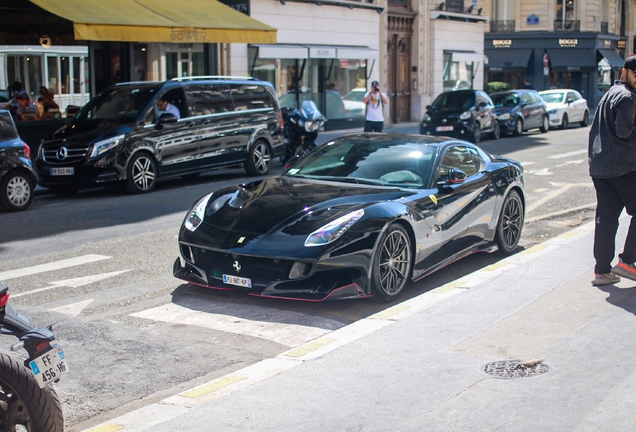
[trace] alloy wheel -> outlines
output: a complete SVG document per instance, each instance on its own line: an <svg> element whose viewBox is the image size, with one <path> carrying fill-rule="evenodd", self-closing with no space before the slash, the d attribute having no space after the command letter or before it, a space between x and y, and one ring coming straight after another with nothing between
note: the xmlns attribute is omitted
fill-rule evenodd
<svg viewBox="0 0 636 432"><path fill-rule="evenodd" d="M409 239L402 230L393 230L386 238L383 243L379 252L381 254L378 267L379 273L379 284L383 292L389 295L393 295L399 292L405 286L410 268L411 255Z"/></svg>
<svg viewBox="0 0 636 432"><path fill-rule="evenodd" d="M252 161L256 170L261 173L266 173L269 169L271 161L271 156L268 145L259 142L256 146L253 152L253 157Z"/></svg>
<svg viewBox="0 0 636 432"><path fill-rule="evenodd" d="M132 168L132 174L133 182L140 191L146 191L152 188L154 184L156 175L153 161L149 158L145 156L140 156L135 161Z"/></svg>
<svg viewBox="0 0 636 432"><path fill-rule="evenodd" d="M505 201L501 216L499 232L498 233L500 245L507 254L516 248L520 238L523 225L524 215L523 205L519 196L516 192L511 192Z"/></svg>

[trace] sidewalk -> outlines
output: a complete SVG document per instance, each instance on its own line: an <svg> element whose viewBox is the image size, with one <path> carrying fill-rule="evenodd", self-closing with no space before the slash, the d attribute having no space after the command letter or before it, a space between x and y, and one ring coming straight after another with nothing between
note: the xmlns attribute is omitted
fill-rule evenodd
<svg viewBox="0 0 636 432"><path fill-rule="evenodd" d="M633 431L636 388L634 332L636 328L636 283L625 279L615 286L592 287L592 222L497 263L277 356L95 427L92 431L311 431ZM546 357L534 370L549 372L529 378L498 379L481 371L485 364L513 359L530 360ZM624 220L616 243L622 245L626 229Z"/></svg>

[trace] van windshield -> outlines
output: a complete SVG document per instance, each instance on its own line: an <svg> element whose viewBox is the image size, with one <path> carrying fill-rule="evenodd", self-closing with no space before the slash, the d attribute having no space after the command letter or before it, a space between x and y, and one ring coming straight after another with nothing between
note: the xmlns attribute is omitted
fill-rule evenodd
<svg viewBox="0 0 636 432"><path fill-rule="evenodd" d="M131 121L138 117L139 113L145 110L149 103L155 96L161 86L149 86L148 85L139 87L133 86L125 86L108 89L96 97L90 100L88 104L83 107L76 117L79 119L91 119L112 120Z"/></svg>
<svg viewBox="0 0 636 432"><path fill-rule="evenodd" d="M475 96L474 92L460 92L452 91L440 94L435 100L432 105L432 108L443 110L458 110L462 109L465 110L469 109L475 105Z"/></svg>

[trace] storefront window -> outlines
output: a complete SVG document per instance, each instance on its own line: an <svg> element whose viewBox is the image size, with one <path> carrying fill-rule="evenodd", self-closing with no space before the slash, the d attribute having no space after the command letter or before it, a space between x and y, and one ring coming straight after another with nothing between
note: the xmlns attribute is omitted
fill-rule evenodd
<svg viewBox="0 0 636 432"><path fill-rule="evenodd" d="M312 100L332 125L353 120L363 120L365 115L365 106L362 100L366 87L366 60L350 59L272 59L256 58L256 48L250 48L249 59L252 77L271 82L276 89L281 107L295 109L305 100Z"/></svg>
<svg viewBox="0 0 636 432"><path fill-rule="evenodd" d="M204 75L203 44L163 44L162 47L165 57L165 79L179 78L184 77Z"/></svg>
<svg viewBox="0 0 636 432"><path fill-rule="evenodd" d="M473 75L473 62L457 61L452 61L452 53L444 53L444 68L443 73L444 91L457 90L472 89Z"/></svg>
<svg viewBox="0 0 636 432"><path fill-rule="evenodd" d="M39 89L42 84L42 57L39 55L7 55L7 81L10 85L17 81L21 83L23 89L32 97L36 97L39 93Z"/></svg>
<svg viewBox="0 0 636 432"><path fill-rule="evenodd" d="M604 57L599 62L597 66L598 72L598 81L597 90L599 96L603 95L612 85L612 69L610 65Z"/></svg>

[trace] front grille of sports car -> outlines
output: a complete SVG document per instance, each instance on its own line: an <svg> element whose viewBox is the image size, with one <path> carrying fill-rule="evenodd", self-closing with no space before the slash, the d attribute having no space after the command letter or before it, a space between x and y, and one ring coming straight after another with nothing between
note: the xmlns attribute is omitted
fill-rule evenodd
<svg viewBox="0 0 636 432"><path fill-rule="evenodd" d="M42 149L42 159L50 164L66 164L76 162L83 159L88 152L88 146L81 144L77 145L63 145L47 147ZM64 151L60 151L63 147Z"/></svg>
<svg viewBox="0 0 636 432"><path fill-rule="evenodd" d="M211 278L218 280L223 280L223 274L236 276L250 278L252 285L265 286L269 285L272 281L283 281L290 280L289 275L292 268L297 261L293 260L257 257L214 251L196 247L182 245L182 255L192 260L195 266L205 270ZM310 267L304 273L309 273Z"/></svg>

